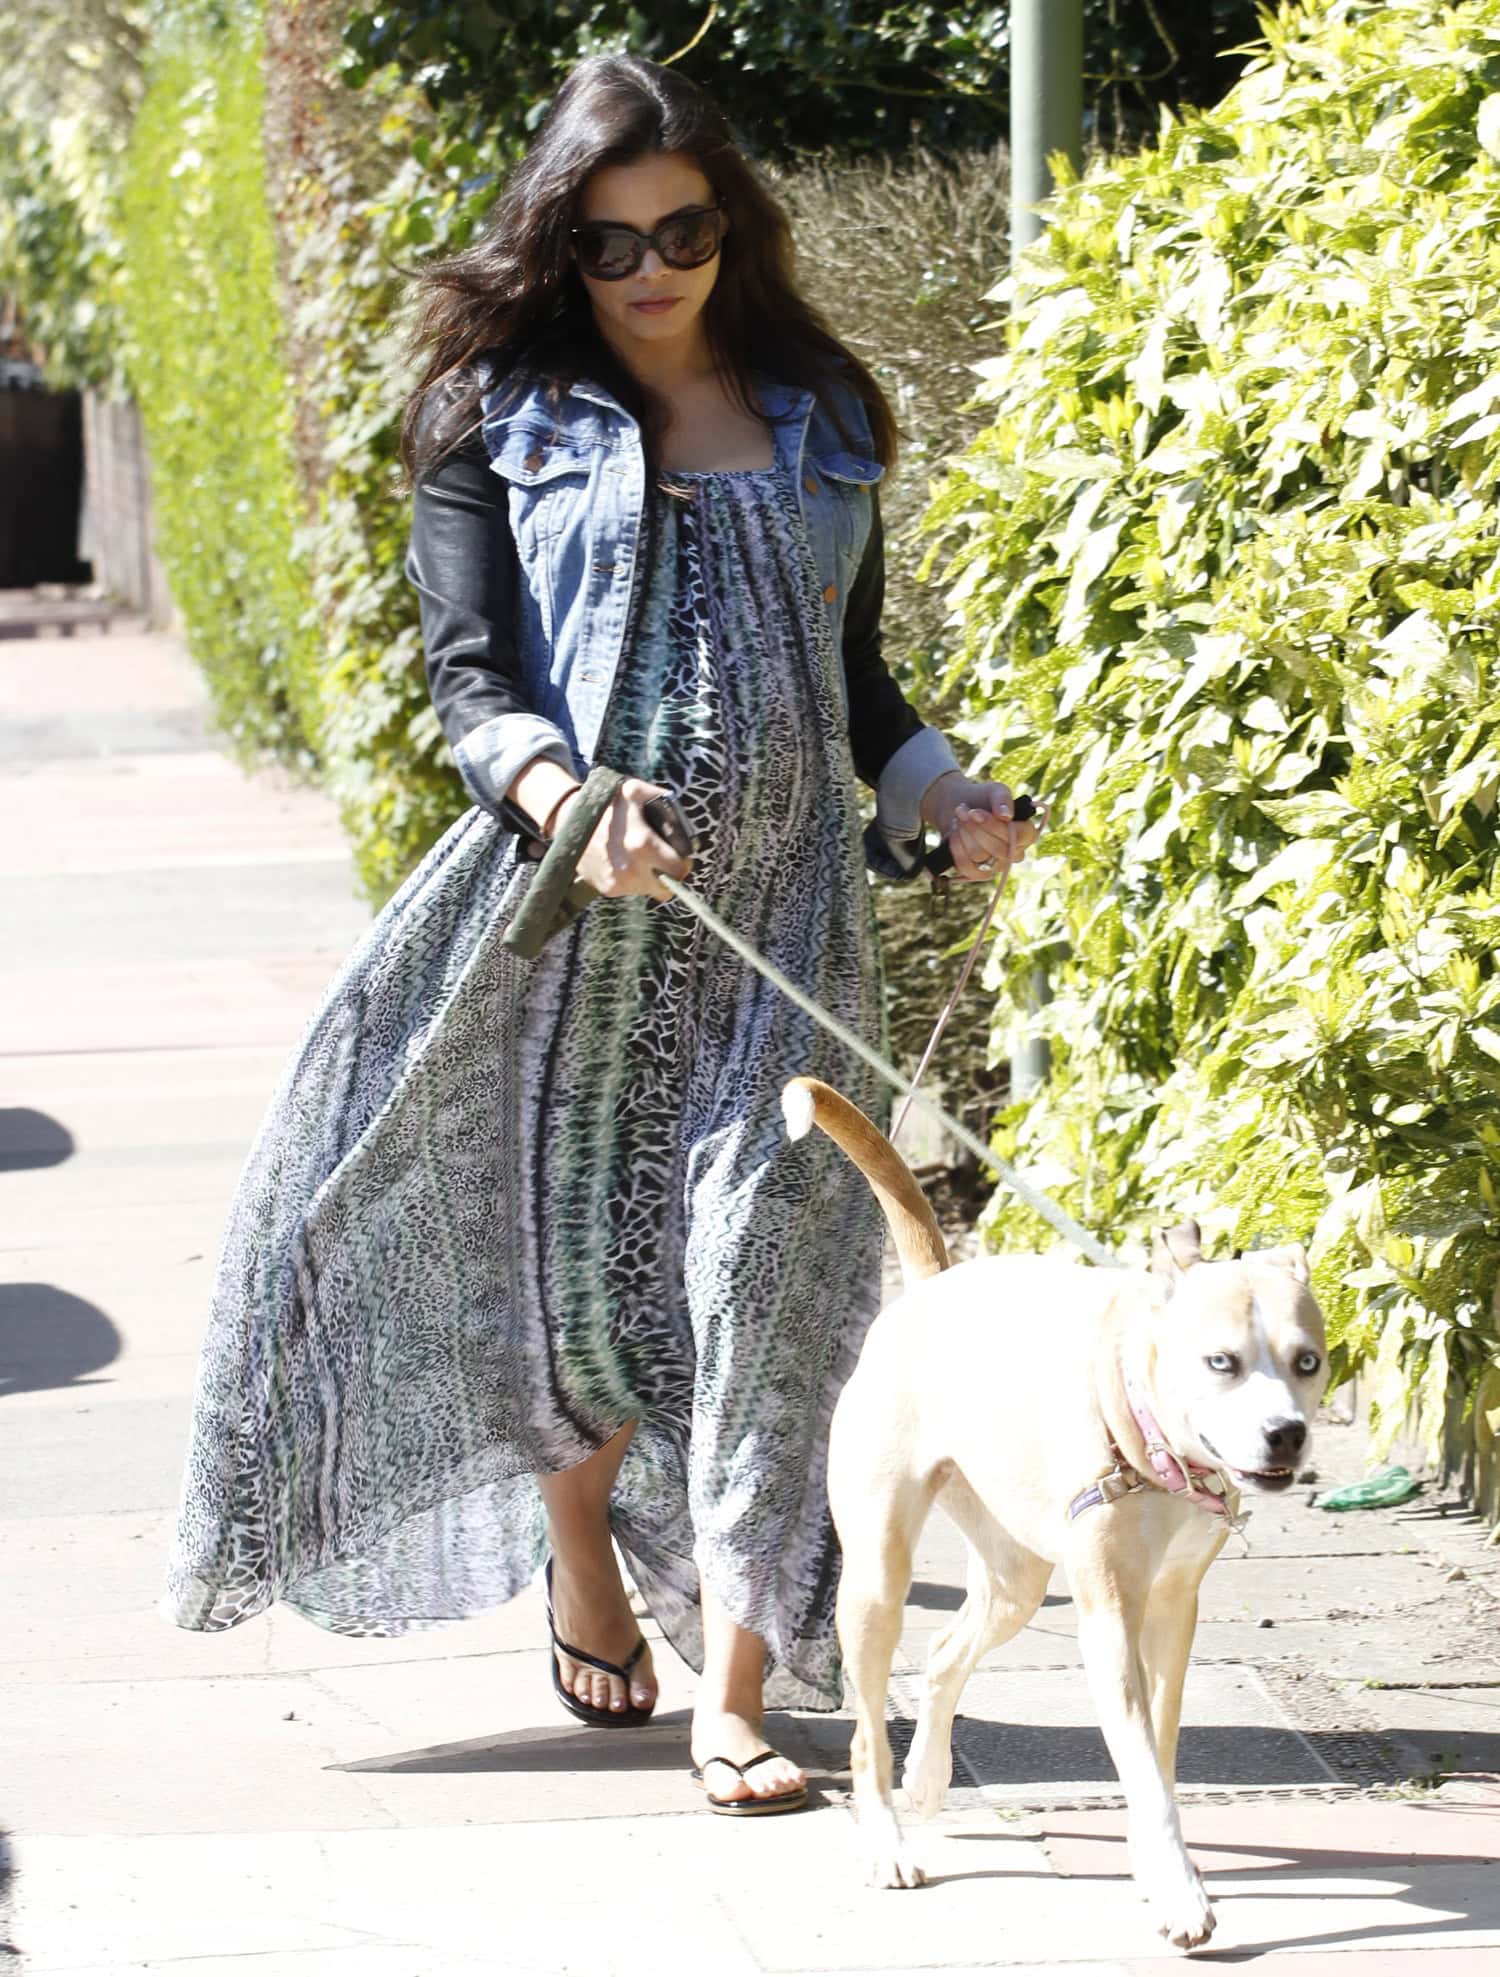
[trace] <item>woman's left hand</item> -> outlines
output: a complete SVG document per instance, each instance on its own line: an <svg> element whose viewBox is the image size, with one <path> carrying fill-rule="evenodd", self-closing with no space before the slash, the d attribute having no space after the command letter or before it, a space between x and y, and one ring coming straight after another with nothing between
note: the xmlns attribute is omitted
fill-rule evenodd
<svg viewBox="0 0 1500 1977"><path fill-rule="evenodd" d="M952 851L954 876L960 879L993 883L1021 860L1040 835L1033 822L1013 822L1013 797L1006 785L972 780L953 770L937 779L925 793L921 806L922 821L942 835Z"/></svg>

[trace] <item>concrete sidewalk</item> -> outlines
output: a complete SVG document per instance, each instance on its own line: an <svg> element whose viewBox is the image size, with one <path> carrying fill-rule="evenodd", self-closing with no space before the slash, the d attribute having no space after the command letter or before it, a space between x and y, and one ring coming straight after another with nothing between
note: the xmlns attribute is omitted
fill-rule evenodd
<svg viewBox="0 0 1500 1977"><path fill-rule="evenodd" d="M474 1972L621 1977L1031 1968L1151 1973L1171 1963L1125 1877L1122 1814L1078 1663L1066 1587L1057 1584L1036 1624L987 1663L966 1692L949 1810L914 1836L933 1883L918 1894L874 1893L855 1884L845 1798L846 1717L772 1718L769 1732L812 1768L819 1804L809 1815L747 1823L709 1818L685 1773L691 1676L665 1652L659 1719L643 1733L580 1731L550 1698L539 1595L455 1629L395 1642L343 1640L278 1611L212 1639L172 1630L154 1614L213 1262L228 1200L278 1074L327 979L367 921L330 803L272 776L246 781L213 745L198 676L171 642L119 626L48 637L49 611L0 599L0 1252L0 1575L8 1597L0 1646L0 1821L11 1833L10 1959L26 1971L296 1977L433 1977ZM1182 1746L1186 1830L1219 1900L1213 1954L1259 1965L1434 1977L1500 1967L1500 1677L1500 1557L1458 1505L1331 1517L1311 1507L1312 1484L1254 1513L1248 1556L1233 1545L1208 1578ZM925 1640L962 1598L958 1540L937 1519L923 1543L892 1700L894 1740L905 1743ZM1359 1472L1358 1432L1323 1425L1314 1455L1322 1484ZM30 615L42 636L5 637Z"/></svg>

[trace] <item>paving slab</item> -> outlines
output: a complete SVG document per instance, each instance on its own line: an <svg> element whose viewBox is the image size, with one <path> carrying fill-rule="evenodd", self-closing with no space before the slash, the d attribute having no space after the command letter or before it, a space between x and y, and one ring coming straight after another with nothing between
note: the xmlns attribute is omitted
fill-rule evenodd
<svg viewBox="0 0 1500 1977"><path fill-rule="evenodd" d="M1500 1861L1500 1818L1486 1809L1457 1807L1436 1802L1252 1803L1230 1806L1188 1804L1182 1814L1184 1835L1201 1872L1208 1874L1264 1873L1279 1870L1382 1870L1386 1865L1427 1866ZM1096 1878L1129 1875L1124 1811L1112 1809L1040 1815L1035 1823L1055 1872L1070 1877Z"/></svg>
<svg viewBox="0 0 1500 1977"><path fill-rule="evenodd" d="M1028 1805L1058 1798L1118 1792L1118 1782L1081 1672L977 1673L966 1688L953 1735L956 1763L991 1804ZM1240 1664L1196 1665L1190 1669L1185 1689L1178 1769L1180 1787L1228 1791L1301 1786L1316 1791L1337 1781L1312 1740L1292 1723L1253 1668Z"/></svg>
<svg viewBox="0 0 1500 1977"><path fill-rule="evenodd" d="M1207 1572L1200 1595L1200 1617L1204 1622L1270 1619L1280 1625L1337 1617L1346 1620L1365 1615L1388 1615L1394 1605L1410 1613L1424 1604L1443 1605L1445 1590L1427 1562L1417 1555L1382 1557L1378 1575L1372 1572L1369 1560L1356 1556L1299 1556L1263 1557L1255 1552L1239 1557L1232 1543Z"/></svg>
<svg viewBox="0 0 1500 1977"><path fill-rule="evenodd" d="M421 1833L321 1832L80 1840L46 1836L29 1841L21 1858L17 1932L34 1971L134 1961L177 1969L235 1951L240 1971L256 1972L258 1952L289 1956L344 1951L359 1974L365 1957L407 1955L407 1977L474 1961L511 1972L579 1973L579 1977L722 1971L729 1977L753 1977L756 1966L714 1890L728 1877L760 1884L784 1850L767 1846L763 1828L792 1821L732 1822L698 1815L681 1821L615 1819L583 1838L565 1824L512 1825L500 1836L480 1827L446 1826ZM91 1898L70 1909L82 1888Z"/></svg>
<svg viewBox="0 0 1500 1977"><path fill-rule="evenodd" d="M1411 1777L1423 1777L1455 1771L1500 1771L1500 1686L1471 1689L1388 1690L1378 1695L1382 1728Z"/></svg>
<svg viewBox="0 0 1500 1977"><path fill-rule="evenodd" d="M476 1957L445 1955L438 1959L420 1946L373 1948L362 1942L336 1948L291 1952L251 1952L226 1956L171 1958L169 1962L94 1963L64 1966L43 1965L50 1977L156 1977L169 1968L172 1977L500 1977L555 1977L555 1970L514 1964L498 1956Z"/></svg>
<svg viewBox="0 0 1500 1977"><path fill-rule="evenodd" d="M229 1833L291 1825L308 1829L392 1824L392 1816L358 1776L332 1770L350 1735L362 1735L365 1725L309 1677L279 1676L256 1679L160 1680L118 1683L87 1680L0 1690L0 1746L6 1750L6 1814L19 1831L62 1834Z"/></svg>
<svg viewBox="0 0 1500 1977"><path fill-rule="evenodd" d="M79 1385L56 1394L22 1395L7 1431L3 1486L15 1499L13 1515L71 1516L96 1510L101 1499L97 1474L79 1462L79 1448L92 1443L109 1452L109 1500L124 1511L150 1511L176 1501L185 1444L181 1403L166 1395L138 1398L124 1385ZM33 1287L22 1285L29 1298Z"/></svg>
<svg viewBox="0 0 1500 1977"><path fill-rule="evenodd" d="M65 1680L120 1681L167 1678L212 1680L228 1676L370 1669L388 1673L415 1663L515 1660L494 1672L494 1683L527 1694L542 1722L555 1719L546 1672L544 1603L539 1589L529 1590L503 1606L464 1621L387 1640L350 1637L318 1627L284 1606L275 1606L236 1627L208 1635L165 1622L157 1610L174 1512L168 1509L11 1517L0 1535L4 1582L14 1595L0 1639L0 1682L12 1685L54 1684ZM661 1629L644 1615L641 1630L656 1644Z"/></svg>
<svg viewBox="0 0 1500 1977"><path fill-rule="evenodd" d="M1374 1949L1356 1941L1341 1950L1307 1949L1292 1944L1262 1952L1240 1951L1223 1957L1237 1972L1286 1973L1288 1977L1493 1977L1494 1951L1486 1947L1444 1948L1424 1943L1405 1950ZM1178 1956L1132 1960L1128 1967L1130 1977L1183 1977L1184 1961ZM1194 1955L1193 1964L1213 1965L1217 1960L1212 1950Z"/></svg>
<svg viewBox="0 0 1500 1977"><path fill-rule="evenodd" d="M1436 1802L1469 1808L1487 1809L1500 1812L1500 1772L1484 1773L1459 1773L1447 1777L1434 1795Z"/></svg>
<svg viewBox="0 0 1500 1977"><path fill-rule="evenodd" d="M129 751L104 759L43 762L26 775L5 774L0 780L0 824L6 827L0 858L0 875L38 878L213 866L227 869L249 863L348 863L348 845L331 809L320 796L271 767L249 780L222 754L203 750L169 754ZM115 809L129 828L121 833L100 829L100 809ZM33 828L39 807L48 810L49 828L44 835Z"/></svg>

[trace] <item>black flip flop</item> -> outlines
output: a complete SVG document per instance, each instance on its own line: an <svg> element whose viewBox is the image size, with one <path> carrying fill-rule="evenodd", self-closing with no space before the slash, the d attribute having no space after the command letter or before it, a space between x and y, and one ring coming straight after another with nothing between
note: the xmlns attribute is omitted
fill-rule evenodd
<svg viewBox="0 0 1500 1977"><path fill-rule="evenodd" d="M807 1802L807 1786L803 1784L789 1791L764 1797L726 1798L708 1791L705 1776L708 1767L716 1763L723 1764L743 1778L750 1769L782 1754L768 1748L741 1765L723 1757L710 1757L702 1766L694 1765L691 1770L692 1778L705 1792L710 1810L730 1816L756 1816L789 1812L803 1807Z"/></svg>
<svg viewBox="0 0 1500 1977"><path fill-rule="evenodd" d="M581 1700L562 1684L557 1656L560 1651L576 1661L625 1682L628 1687L630 1673L648 1648L643 1634L623 1664L617 1665L581 1650L560 1639L554 1625L551 1599L552 1560L549 1556L545 1570L548 1627L552 1645L549 1654L552 1685L557 1698L576 1719L591 1725L610 1728L643 1726L651 1721L654 1707L643 1709L631 1705L619 1710L592 1705Z"/></svg>

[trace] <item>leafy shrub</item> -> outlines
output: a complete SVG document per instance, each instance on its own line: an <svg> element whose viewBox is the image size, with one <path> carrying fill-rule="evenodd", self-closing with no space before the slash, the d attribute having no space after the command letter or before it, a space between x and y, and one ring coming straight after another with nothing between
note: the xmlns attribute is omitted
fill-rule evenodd
<svg viewBox="0 0 1500 1977"><path fill-rule="evenodd" d="M1047 235L996 294L1014 313L981 392L991 422L942 488L930 516L965 644L958 668L974 737L1056 796L1060 814L1045 855L1019 886L991 971L1011 992L996 1044L1007 1045L1036 956L1053 956L1055 995L1042 1020L1056 1060L1050 1087L1008 1113L1002 1139L1090 1225L1127 1236L1190 1209L1227 1242L1310 1235L1340 1375L1368 1366L1384 1433L1412 1401L1430 1445L1500 1354L1493 1301L1500 1258L1500 871L1497 867L1500 400L1500 0L1309 0L1266 19L1268 47L1217 112L1164 120L1156 149L1063 188ZM1048 1232L997 1198L988 1233L999 1244L1044 1242Z"/></svg>
<svg viewBox="0 0 1500 1977"><path fill-rule="evenodd" d="M175 38L157 45L146 94L132 133L123 201L128 275L124 296L130 378L140 404L150 450L159 548L192 654L206 674L217 718L243 761L267 754L304 768L313 762L320 732L319 653L306 577L292 550L299 503L289 452L289 422L262 157L259 8L240 4L219 26L189 15Z"/></svg>
<svg viewBox="0 0 1500 1977"><path fill-rule="evenodd" d="M547 0L399 0L399 4L356 8L346 32L356 81L392 61L421 86L431 102L484 129L533 130L565 71L589 53L625 51L676 64L715 95L758 154L783 158L832 148L845 155L906 150L916 143L959 149L993 144L1008 119L1010 8L1007 0L939 7L926 0L809 0L793 10L781 0L670 0L646 10L627 0L577 0L563 8ZM1231 51L1255 34L1254 0L1084 0L1086 100L1096 128L1112 128L1114 142L1152 127L1158 102L1213 102L1236 73Z"/></svg>
<svg viewBox="0 0 1500 1977"><path fill-rule="evenodd" d="M296 537L316 605L322 672L322 777L339 808L365 891L379 905L469 803L428 698L415 598L403 572L412 508L396 458L400 417L413 382L404 355L412 301L401 268L464 244L492 200L495 174L508 155L504 144L455 136L391 65L353 92L340 81L344 0L273 0L267 11L268 126L276 155L270 189L280 254L282 304L296 409L295 444L308 518Z"/></svg>
<svg viewBox="0 0 1500 1977"><path fill-rule="evenodd" d="M29 340L42 349L47 380L55 388L103 387L120 396L124 390L119 309L124 269L118 202L124 150L142 91L141 50L146 33L139 0L51 0L44 10L18 0L0 0L0 69L7 81L0 107L0 292L19 303Z"/></svg>

